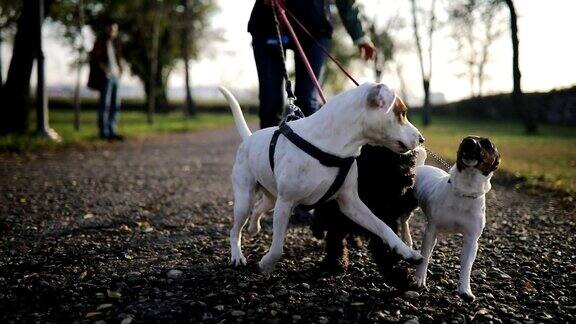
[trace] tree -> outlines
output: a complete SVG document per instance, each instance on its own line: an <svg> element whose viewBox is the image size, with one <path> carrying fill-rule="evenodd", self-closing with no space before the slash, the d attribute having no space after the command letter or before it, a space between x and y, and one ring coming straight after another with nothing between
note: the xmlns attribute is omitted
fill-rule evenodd
<svg viewBox="0 0 576 324"><path fill-rule="evenodd" d="M189 66L190 58L189 49L190 45L190 26L187 22L191 21L191 16L189 0L181 0L181 4L183 8L182 21L182 43L181 45L182 59L184 63L185 89L186 102L185 109L185 113L191 116L196 114L196 107L192 98L191 90Z"/></svg>
<svg viewBox="0 0 576 324"><path fill-rule="evenodd" d="M21 0L0 0L0 51L4 41L12 34L16 25L17 20L19 12L21 8ZM3 84L2 67L2 58L0 54L0 88Z"/></svg>
<svg viewBox="0 0 576 324"><path fill-rule="evenodd" d="M59 32L62 36L63 45L70 47L77 57L71 67L76 73L76 81L74 93L74 126L75 130L79 130L80 126L80 116L81 104L80 100L81 80L82 67L88 62L87 53L88 49L85 47L83 30L85 26L85 16L86 12L84 4L87 0L68 0L60 1L57 5L53 6L49 16L53 21L57 22L60 28Z"/></svg>
<svg viewBox="0 0 576 324"><path fill-rule="evenodd" d="M526 132L530 134L533 134L537 132L537 122L531 111L523 106L523 93L521 87L521 73L519 65L519 41L518 34L517 15L513 0L503 0L508 8L510 16L510 22L511 40L513 52L512 62L513 74L513 80L512 103L515 109L523 120Z"/></svg>
<svg viewBox="0 0 576 324"><path fill-rule="evenodd" d="M352 46L347 45L343 40L350 36L348 36L339 17L334 17L333 24L334 22L334 34L331 40L330 52L343 66L348 67L354 62L357 55L357 49ZM324 69L321 82L324 88L333 93L338 93L344 90L349 81L336 65L331 62L327 62Z"/></svg>
<svg viewBox="0 0 576 324"><path fill-rule="evenodd" d="M38 1L22 1L20 15L17 22L17 28L13 46L13 52L6 80L0 91L0 102L2 102L0 113L3 116L0 119L0 134L17 133L24 133L28 131L28 122L30 86L30 80L34 60L38 53L37 41L40 21L37 16L38 10ZM53 2L51 0L44 0L45 13Z"/></svg>
<svg viewBox="0 0 576 324"><path fill-rule="evenodd" d="M378 50L375 57L373 68L376 81L379 82L387 64L393 60L395 51L395 43L391 35L390 31L392 28L394 20L392 19L382 28L377 25L377 15L372 19L365 18L369 23L369 32L371 39Z"/></svg>
<svg viewBox="0 0 576 324"><path fill-rule="evenodd" d="M369 25L370 36L375 45L378 49L374 62L373 69L376 82L380 82L384 73L396 77L397 81L397 89L404 100L408 97L406 84L403 74L403 66L401 60L395 59L400 53L410 50L406 43L393 35L399 35L406 26L405 21L398 12L396 14L388 15L388 19L382 23L377 19L382 17L381 10L389 10L388 7L381 9L382 1L377 1L376 7L372 18L365 17L365 21L367 21Z"/></svg>
<svg viewBox="0 0 576 324"><path fill-rule="evenodd" d="M431 0L429 10L424 10L418 6L416 0L411 0L411 8L413 32L416 45L422 81L422 85L424 94L424 98L422 107L423 113L423 124L426 126L430 124L431 119L430 90L430 85L432 76L433 66L432 56L433 52L433 37L437 27L436 18L436 0ZM421 28L425 28L427 32L427 52L428 70L425 66L424 49L424 41ZM421 25L426 25L422 27Z"/></svg>
<svg viewBox="0 0 576 324"><path fill-rule="evenodd" d="M368 27L367 32L373 42L378 50L372 69L376 80L379 81L382 73L393 59L395 48L395 43L391 35L390 31L395 25L397 16L385 22L381 27L376 20L376 16L370 18L365 15L362 18ZM335 15L333 20L334 30L334 35L331 40L330 53L340 62L346 67L353 67L357 63L362 66L365 65L359 55L357 46L348 45L344 40L350 37L345 30L339 15ZM349 81L336 65L329 61L326 65L322 81L324 87L335 93L342 92Z"/></svg>
<svg viewBox="0 0 576 324"><path fill-rule="evenodd" d="M84 46L83 28L85 24L84 11L84 0L78 0L78 10L77 27L78 25L77 33L78 35L77 40L77 44L76 48L77 52L76 71L77 72L75 89L74 94L74 106L75 108L74 127L77 132L80 128L80 117L81 103L80 99L81 77L82 67L83 63L86 58L86 50Z"/></svg>
<svg viewBox="0 0 576 324"><path fill-rule="evenodd" d="M92 0L92 4L87 6L92 18L91 26L97 29L98 21L107 18L113 18L118 24L124 51L124 56L130 67L132 73L142 80L146 94L146 107L160 107L167 101L166 90L167 80L176 63L182 56L182 40L180 36L183 23L187 24L190 39L197 40L211 36L212 30L208 24L208 19L216 8L213 0L189 0L188 19L184 16L185 12L180 0L158 0L150 1L128 0L114 0L98 1ZM191 60L198 56L200 49L198 41L188 42L188 55ZM154 45L157 39L158 47ZM103 6L97 4L103 2Z"/></svg>
<svg viewBox="0 0 576 324"><path fill-rule="evenodd" d="M448 3L448 12L452 29L452 38L457 42L458 55L458 59L462 61L466 67L466 71L460 75L468 77L470 85L471 97L482 96L484 82L487 78L485 66L490 62L490 47L503 33L502 23L500 15L503 3L499 0L455 0Z"/></svg>
<svg viewBox="0 0 576 324"><path fill-rule="evenodd" d="M131 73L138 77L142 81L146 95L145 108L153 110L161 107L167 102L166 87L168 77L179 60L183 60L185 49L189 61L197 58L200 53L200 44L198 40L209 37L217 40L215 32L208 24L209 17L216 11L215 0L187 0L188 10L184 8L183 0L151 0L147 1L133 0L84 0L84 12L87 22L96 34L100 33L102 22L111 19L119 24L119 34L123 48L124 57L130 68ZM61 11L53 18L73 31L77 22L75 18L78 0L61 0L54 8ZM185 28L188 34L187 48L183 47L182 33Z"/></svg>

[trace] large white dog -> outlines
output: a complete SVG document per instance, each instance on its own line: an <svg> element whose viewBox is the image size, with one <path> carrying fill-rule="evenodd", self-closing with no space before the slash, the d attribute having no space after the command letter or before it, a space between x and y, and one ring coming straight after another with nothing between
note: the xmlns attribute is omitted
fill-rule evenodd
<svg viewBox="0 0 576 324"><path fill-rule="evenodd" d="M257 190L262 190L264 197L255 209L265 212L273 207L273 237L270 249L258 264L262 273L270 273L282 255L285 233L293 208L299 205L313 205L327 193L339 171L338 167L327 167L297 146L282 133L278 137L271 155L271 141L278 127L266 128L251 134L238 103L229 91L221 87L221 91L230 105L237 128L243 140L238 150L232 173L232 180L235 199L234 210L234 223L230 232L231 262L233 266L246 265L246 260L241 251L241 232L251 212ZM312 116L286 123L293 132L316 148L337 158L357 157L363 144L383 145L397 152L402 153L415 148L424 141L419 132L406 118L407 108L391 89L382 84L367 83L335 96ZM329 198L337 200L343 213L357 223L378 236L407 261L421 262L421 255L403 243L395 233L372 213L359 198L357 190L357 169L355 161L351 166L340 188Z"/></svg>
<svg viewBox="0 0 576 324"><path fill-rule="evenodd" d="M437 235L443 232L455 232L463 234L463 243L458 290L459 295L468 300L475 300L470 285L470 279L471 269L477 253L479 239L485 225L485 195L491 188L490 180L500 161L499 152L489 139L475 136L467 136L461 143L458 150L456 164L447 172L432 166L423 165L427 153L420 148L416 170L415 193L420 206L427 219L421 250L424 260L417 268L415 276L416 284L421 287L426 286L427 268L437 239ZM411 242L407 218L402 226L402 238L407 242Z"/></svg>

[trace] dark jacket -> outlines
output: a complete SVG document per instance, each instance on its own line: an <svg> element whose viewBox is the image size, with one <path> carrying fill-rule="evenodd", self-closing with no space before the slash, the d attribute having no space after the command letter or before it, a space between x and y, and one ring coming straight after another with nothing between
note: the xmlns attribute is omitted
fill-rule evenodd
<svg viewBox="0 0 576 324"><path fill-rule="evenodd" d="M330 0L284 0L289 11L294 14L311 33L316 37L331 37L333 30L330 11ZM248 31L255 37L274 37L276 33L273 16L272 6L265 4L263 0L256 0L255 4L252 11L248 25ZM365 35L355 0L334 0L345 28L355 42ZM299 27L294 22L292 25L299 37L302 33Z"/></svg>
<svg viewBox="0 0 576 324"><path fill-rule="evenodd" d="M107 39L103 36L97 37L92 50L89 56L89 65L90 69L87 86L90 88L98 91L102 89L106 83L107 76L106 73L106 67L109 65L106 45ZM118 37L113 41L114 45L116 60L121 71L122 49Z"/></svg>

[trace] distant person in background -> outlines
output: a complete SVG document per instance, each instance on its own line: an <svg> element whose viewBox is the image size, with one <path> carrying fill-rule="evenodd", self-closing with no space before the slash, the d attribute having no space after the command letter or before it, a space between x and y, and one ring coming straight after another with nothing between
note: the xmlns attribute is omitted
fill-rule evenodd
<svg viewBox="0 0 576 324"><path fill-rule="evenodd" d="M274 21L271 0L256 0L248 25L248 31L253 37L252 43L259 81L259 98L260 104L259 115L261 128L278 126L284 105L284 97L282 60L278 47L278 39ZM301 22L324 47L328 48L333 30L330 9L331 0L285 0L286 7ZM370 59L374 57L376 49L364 30L355 0L334 0L345 28L360 51L361 56L366 59ZM295 87L296 105L301 108L305 116L309 116L322 106L312 82L299 55L295 54L295 68L296 80ZM291 22L316 77L320 77L326 57L318 45L305 34L301 30L295 23ZM285 48L294 48L293 41L289 38L288 33L283 27L282 20L278 17L282 35L282 42Z"/></svg>
<svg viewBox="0 0 576 324"><path fill-rule="evenodd" d="M98 111L98 120L99 134L100 138L114 140L121 140L124 138L117 133L117 117L120 106L120 102L118 94L119 80L122 73L122 68L121 64L122 54L120 43L118 37L118 24L111 22L107 22L104 26L103 32L96 38L93 49L90 54L90 71L88 83L88 87L100 92L100 97Z"/></svg>

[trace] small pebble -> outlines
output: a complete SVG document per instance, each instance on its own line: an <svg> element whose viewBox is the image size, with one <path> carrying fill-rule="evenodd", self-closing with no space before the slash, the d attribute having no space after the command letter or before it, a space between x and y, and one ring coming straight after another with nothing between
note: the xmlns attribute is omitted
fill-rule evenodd
<svg viewBox="0 0 576 324"><path fill-rule="evenodd" d="M183 272L179 270L175 269L171 269L173 270L169 270L166 275L169 279L177 280L181 278L183 274Z"/></svg>

